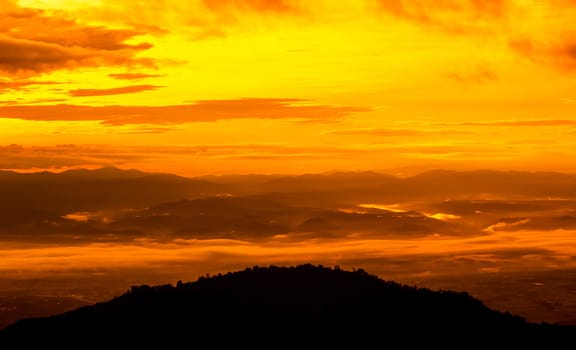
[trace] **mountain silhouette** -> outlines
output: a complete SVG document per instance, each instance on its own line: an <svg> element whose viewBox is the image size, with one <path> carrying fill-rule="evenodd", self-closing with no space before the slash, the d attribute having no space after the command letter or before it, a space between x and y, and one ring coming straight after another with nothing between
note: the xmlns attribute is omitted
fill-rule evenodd
<svg viewBox="0 0 576 350"><path fill-rule="evenodd" d="M35 209L43 209L50 208L55 212L62 214L79 211L90 211L139 207L144 207L160 202L178 200L189 197L193 198L216 194L222 192L221 185L214 184L204 181L163 173L147 173L136 170L123 170L110 167L92 170L82 169L71 170L58 173L45 172L31 173L18 173L7 171L0 171L0 210L4 208Z"/></svg>
<svg viewBox="0 0 576 350"><path fill-rule="evenodd" d="M99 303L49 317L21 319L0 331L0 347L8 349L25 348L36 345L46 348L112 348L120 344L134 347L159 346L177 346L181 348L221 348L225 346L260 348L352 347L356 349L375 348L409 348L415 346L467 349L491 346L497 348L543 347L547 349L570 348L576 344L576 327L544 323L531 323L519 316L491 309L465 292L431 290L384 280L361 269L349 271L310 264L293 266L250 267L239 271L203 277L191 282L153 286L146 285L134 286L124 294L106 302Z"/></svg>

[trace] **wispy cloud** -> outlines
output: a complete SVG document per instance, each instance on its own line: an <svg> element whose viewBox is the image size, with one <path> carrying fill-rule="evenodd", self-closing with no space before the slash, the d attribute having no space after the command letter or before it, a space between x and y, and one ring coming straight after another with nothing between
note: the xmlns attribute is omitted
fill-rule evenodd
<svg viewBox="0 0 576 350"><path fill-rule="evenodd" d="M498 76L494 69L484 64L478 64L463 69L459 69L452 70L447 73L447 76L462 86L467 87L477 85L483 85L494 81L498 79Z"/></svg>
<svg viewBox="0 0 576 350"><path fill-rule="evenodd" d="M396 17L452 34L465 35L490 35L504 38L508 43L510 48L517 53L537 63L550 65L564 69L576 69L576 38L570 25L574 20L576 13L576 2L567 0L523 1L519 0L492 0L488 1L466 0L413 0L375 0L382 12ZM541 20L548 18L555 20Z"/></svg>
<svg viewBox="0 0 576 350"><path fill-rule="evenodd" d="M462 165L469 164L474 168L478 167L478 161L505 162L507 166L525 161L526 154L497 145L483 144L456 144L452 145L385 143L379 144L314 145L314 146L262 143L249 144L237 143L226 144L224 139L221 143L200 144L185 146L162 146L156 143L149 146L126 146L67 144L55 146L10 146L0 147L0 169L38 169L61 168L80 166L92 167L97 166L129 166L147 169L149 165L157 166L160 162L164 169L173 169L177 172L189 172L202 173L208 169L218 172L242 171L291 172L329 171L340 167L344 164L354 168L366 169L366 164L379 164L382 159L387 159L386 167L400 166L415 160L422 164L429 162L458 162ZM155 134L179 131L171 127L147 125L131 125L124 128L111 128L109 134L148 134L152 138ZM192 170L182 164L193 164ZM561 156L570 158L571 154L565 154Z"/></svg>
<svg viewBox="0 0 576 350"><path fill-rule="evenodd" d="M447 123L435 123L430 125L437 126L459 126L490 127L498 126L505 127L535 127L558 126L563 126L576 125L576 120L542 119L544 120L527 120L505 121L481 122L469 122Z"/></svg>
<svg viewBox="0 0 576 350"><path fill-rule="evenodd" d="M130 150L107 147L102 145L85 145L64 144L53 146L45 146L27 147L20 145L14 145L0 146L0 169L16 169L20 170L37 169L59 169L84 166L106 166L123 164L128 161L134 161L143 158L138 153Z"/></svg>
<svg viewBox="0 0 576 350"><path fill-rule="evenodd" d="M109 77L120 80L134 80L152 78L156 78L161 77L163 76L159 74L137 73L112 73L114 74L109 74Z"/></svg>
<svg viewBox="0 0 576 350"><path fill-rule="evenodd" d="M0 106L0 117L18 119L42 121L101 121L105 124L110 125L139 124L164 124L198 122L211 122L222 120L254 118L259 119L293 119L316 120L337 120L352 114L370 110L362 107L347 107L324 105L314 105L305 100L282 98L274 99L252 98L233 100L204 100L189 104L160 106L88 106L64 104L58 105L27 106L23 105L7 106ZM81 90L74 96L90 96L134 92L142 91L142 85L137 87L129 87L124 90Z"/></svg>
<svg viewBox="0 0 576 350"><path fill-rule="evenodd" d="M571 32L559 32L554 37L542 39L535 38L527 36L519 36L510 40L510 47L517 52L537 63L547 64L569 70L576 69L576 35Z"/></svg>
<svg viewBox="0 0 576 350"><path fill-rule="evenodd" d="M237 31L249 31L260 30L274 24L279 20L301 19L308 17L308 3L297 0L215 0L166 1L126 0L120 4L113 0L102 0L98 6L86 10L81 15L88 18L113 22L126 23L128 18L133 28L142 29L153 35L163 35L165 31L158 32L158 27L169 27L171 32L184 33L189 39L196 40L225 37ZM138 11L131 11L137 7Z"/></svg>
<svg viewBox="0 0 576 350"><path fill-rule="evenodd" d="M284 13L288 12L289 13L297 12L300 8L300 4L298 1L290 0L201 0L200 2L207 8L213 11L217 11L219 12L234 9L244 11L264 12Z"/></svg>
<svg viewBox="0 0 576 350"><path fill-rule="evenodd" d="M169 127L163 127L143 126L138 126L131 128L131 130L121 130L111 131L111 133L116 134L158 134L173 131L178 130L177 128Z"/></svg>
<svg viewBox="0 0 576 350"><path fill-rule="evenodd" d="M507 10L511 4L511 0L492 0L488 1L466 0L445 0L441 1L433 0L376 0L381 10L397 17L440 29L454 33L467 33L490 32L494 30L494 21L501 20L507 16Z"/></svg>
<svg viewBox="0 0 576 350"><path fill-rule="evenodd" d="M104 89L77 89L69 91L68 94L73 97L101 96L128 94L136 93L158 89L163 87L162 86L150 85L133 85L131 86L127 86L114 88Z"/></svg>
<svg viewBox="0 0 576 350"><path fill-rule="evenodd" d="M408 129L379 129L370 128L368 129L360 129L338 130L329 132L330 134L337 135L362 135L384 137L411 137L430 136L452 134L468 134L472 133L468 131L450 130L430 130Z"/></svg>
<svg viewBox="0 0 576 350"><path fill-rule="evenodd" d="M26 90L29 86L40 85L48 85L59 84L58 82L50 81L44 81L22 80L0 80L0 92L3 92L13 90L15 91L20 90Z"/></svg>
<svg viewBox="0 0 576 350"><path fill-rule="evenodd" d="M25 271L29 274L41 271L67 273L83 268L134 268L144 266L161 266L165 271L167 266L189 270L191 266L203 265L203 270L217 271L227 264L251 265L256 264L280 264L288 262L308 262L313 261L325 264L339 264L343 266L362 266L385 274L404 277L432 269L435 276L483 271L489 266L495 271L525 271L529 269L541 270L555 267L574 268L575 260L567 258L574 255L572 246L574 231L554 231L554 239L550 239L550 232L532 231L521 231L516 234L498 236L442 238L358 240L316 239L312 242L288 242L277 239L262 243L250 243L232 240L179 240L167 243L148 242L144 239L140 242L120 244L95 243L83 246L67 247L57 246L37 248L25 247L5 251L5 257L0 264L0 269L5 275Z"/></svg>

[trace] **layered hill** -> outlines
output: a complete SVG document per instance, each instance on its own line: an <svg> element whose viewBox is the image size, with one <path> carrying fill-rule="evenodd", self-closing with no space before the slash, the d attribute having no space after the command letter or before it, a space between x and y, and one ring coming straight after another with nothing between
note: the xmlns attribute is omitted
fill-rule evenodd
<svg viewBox="0 0 576 350"><path fill-rule="evenodd" d="M256 266L239 271L203 277L191 282L153 286L146 285L134 286L124 294L106 302L99 303L49 317L23 319L12 324L0 332L0 347L5 348L28 348L33 345L40 345L44 348L81 348L99 346L111 348L115 345L146 346L154 344L184 348L220 348L224 346L280 348L289 347L328 347L348 345L358 348L382 348L420 346L451 348L476 348L480 346L509 347L515 348L541 346L548 349L570 348L576 345L576 328L545 323L530 323L520 316L491 309L465 292L439 291L404 285L382 279L361 269L350 271L318 265L305 264L287 267L274 266L262 267Z"/></svg>
<svg viewBox="0 0 576 350"><path fill-rule="evenodd" d="M483 171L460 172L437 170L406 178L370 172L317 174L295 176L271 175L206 176L193 178L113 168L91 170L81 169L60 172L18 173L0 170L0 240L10 242L56 243L101 242L124 242L142 238L161 241L180 239L230 239L254 241L272 238L281 235L291 239L345 237L352 233L357 237L372 239L425 237L439 234L444 236L483 235L488 230L573 230L576 226L576 178L575 174Z"/></svg>

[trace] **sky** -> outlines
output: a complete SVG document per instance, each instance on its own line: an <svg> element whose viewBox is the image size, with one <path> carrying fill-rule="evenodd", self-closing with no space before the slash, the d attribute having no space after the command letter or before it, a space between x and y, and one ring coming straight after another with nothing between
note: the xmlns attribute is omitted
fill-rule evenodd
<svg viewBox="0 0 576 350"><path fill-rule="evenodd" d="M30 171L113 166L174 173L187 176L232 173L305 173L341 170L377 170L408 174L432 168L470 169L479 168L575 172L575 164L565 161L576 155L576 32L572 29L576 16L576 0L300 0L186 0L160 1L126 0L0 0L0 169Z"/></svg>

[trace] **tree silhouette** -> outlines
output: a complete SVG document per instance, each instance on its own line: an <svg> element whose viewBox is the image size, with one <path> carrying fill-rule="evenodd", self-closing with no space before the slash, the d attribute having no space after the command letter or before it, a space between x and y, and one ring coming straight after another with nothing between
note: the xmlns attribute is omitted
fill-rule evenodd
<svg viewBox="0 0 576 350"><path fill-rule="evenodd" d="M91 345L115 344L119 341L129 342L133 346L148 346L156 341L165 346L198 341L198 346L207 341L211 347L235 346L266 347L315 345L319 347L340 347L346 345L359 349L378 347L386 348L393 344L398 347L435 346L452 349L482 346L504 346L523 347L543 346L547 349L566 348L576 345L576 328L551 324L532 324L519 316L492 310L466 292L436 291L383 280L359 268L352 271L308 264L283 267L273 265L248 267L240 271L199 278L193 282L178 281L177 285L133 286L130 291L107 302L81 308L52 317L20 320L0 333L0 345L17 343L29 346L41 340L43 346L78 346L71 338L91 339Z"/></svg>

